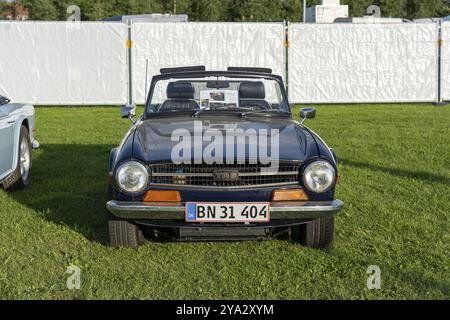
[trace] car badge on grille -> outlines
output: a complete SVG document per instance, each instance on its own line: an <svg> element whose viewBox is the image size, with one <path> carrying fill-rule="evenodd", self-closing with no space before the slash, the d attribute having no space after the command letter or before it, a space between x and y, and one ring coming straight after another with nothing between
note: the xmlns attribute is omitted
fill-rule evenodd
<svg viewBox="0 0 450 320"><path fill-rule="evenodd" d="M215 170L213 173L213 175L214 181L219 182L227 182L238 181L239 179L239 171L237 170Z"/></svg>

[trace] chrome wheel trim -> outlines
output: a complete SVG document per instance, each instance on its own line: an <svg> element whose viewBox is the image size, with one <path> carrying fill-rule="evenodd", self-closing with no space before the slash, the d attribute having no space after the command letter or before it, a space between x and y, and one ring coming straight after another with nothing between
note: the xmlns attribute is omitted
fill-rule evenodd
<svg viewBox="0 0 450 320"><path fill-rule="evenodd" d="M30 172L31 164L31 154L29 144L28 144L26 139L25 138L21 140L20 147L20 154L19 152L20 157L19 161L21 177L25 181L27 180Z"/></svg>

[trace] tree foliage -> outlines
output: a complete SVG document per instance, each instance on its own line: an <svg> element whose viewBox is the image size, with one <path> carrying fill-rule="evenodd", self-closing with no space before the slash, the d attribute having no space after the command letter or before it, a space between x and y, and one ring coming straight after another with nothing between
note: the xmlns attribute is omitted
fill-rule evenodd
<svg viewBox="0 0 450 320"><path fill-rule="evenodd" d="M19 2L28 8L30 14L29 18L32 20L58 20L58 12L52 0L21 0Z"/></svg>
<svg viewBox="0 0 450 320"><path fill-rule="evenodd" d="M163 13L173 13L175 8L177 13L188 14L190 21L277 21L285 19L294 22L301 21L303 8L301 0L16 0L29 9L31 20L66 20L68 16L67 7L74 4L80 7L82 15L82 20L100 20L107 17L134 14ZM447 0L341 0L341 4L349 4L351 16L362 16L367 14L367 9L371 4L378 5L381 9L382 16L387 17L414 18L437 17L449 14ZM12 5L4 0L0 0L0 10L4 11L6 6ZM307 6L319 4L320 0L307 0Z"/></svg>

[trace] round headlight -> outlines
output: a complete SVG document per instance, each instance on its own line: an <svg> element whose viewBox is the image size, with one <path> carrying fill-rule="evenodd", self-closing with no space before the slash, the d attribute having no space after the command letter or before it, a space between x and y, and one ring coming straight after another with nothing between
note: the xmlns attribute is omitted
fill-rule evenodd
<svg viewBox="0 0 450 320"><path fill-rule="evenodd" d="M131 161L121 165L116 173L116 182L119 187L124 191L128 193L139 193L145 190L149 182L148 171L146 167L140 163L135 161Z"/></svg>
<svg viewBox="0 0 450 320"><path fill-rule="evenodd" d="M317 161L312 163L307 166L303 173L303 181L305 186L311 191L318 193L322 193L327 191L331 189L335 182L336 175L334 167L329 163L325 161Z"/></svg>

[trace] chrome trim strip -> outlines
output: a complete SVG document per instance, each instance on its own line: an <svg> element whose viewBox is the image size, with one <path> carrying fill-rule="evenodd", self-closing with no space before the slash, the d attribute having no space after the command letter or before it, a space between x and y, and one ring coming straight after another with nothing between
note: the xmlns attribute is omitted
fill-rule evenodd
<svg viewBox="0 0 450 320"><path fill-rule="evenodd" d="M153 183L149 184L149 187L159 187L163 188L166 187L173 188L177 188L181 190L189 188L190 189L198 189L200 190L205 189L214 191L227 190L227 191L237 189L243 189L271 187L279 187L296 185L299 186L299 182L295 182L289 183L281 182L283 183L265 184L257 185L235 186L223 187L225 186L200 186L196 185L178 184L165 184Z"/></svg>
<svg viewBox="0 0 450 320"><path fill-rule="evenodd" d="M213 177L213 174L211 173L152 173L152 177Z"/></svg>
<svg viewBox="0 0 450 320"><path fill-rule="evenodd" d="M154 177L214 177L214 173L152 173L153 178ZM285 172L280 172L274 173L270 172L266 172L244 173L239 173L239 177L263 176L273 176L294 175L300 175L299 171L287 171Z"/></svg>
<svg viewBox="0 0 450 320"><path fill-rule="evenodd" d="M251 173L240 173L239 175L240 177L259 176L274 176L293 175L298 175L300 174L299 171L292 171L280 172L278 171L277 173L267 172Z"/></svg>
<svg viewBox="0 0 450 320"><path fill-rule="evenodd" d="M184 204L177 204L173 206L169 206L159 203L154 204L139 202L127 202L109 201L106 208L116 217L124 219L132 219L137 220L141 219L154 220L185 220L185 208ZM271 220L290 219L314 219L325 216L335 215L341 210L344 204L341 200L333 200L335 201L317 202L310 201L304 202L281 202L271 203L270 211L271 213Z"/></svg>

